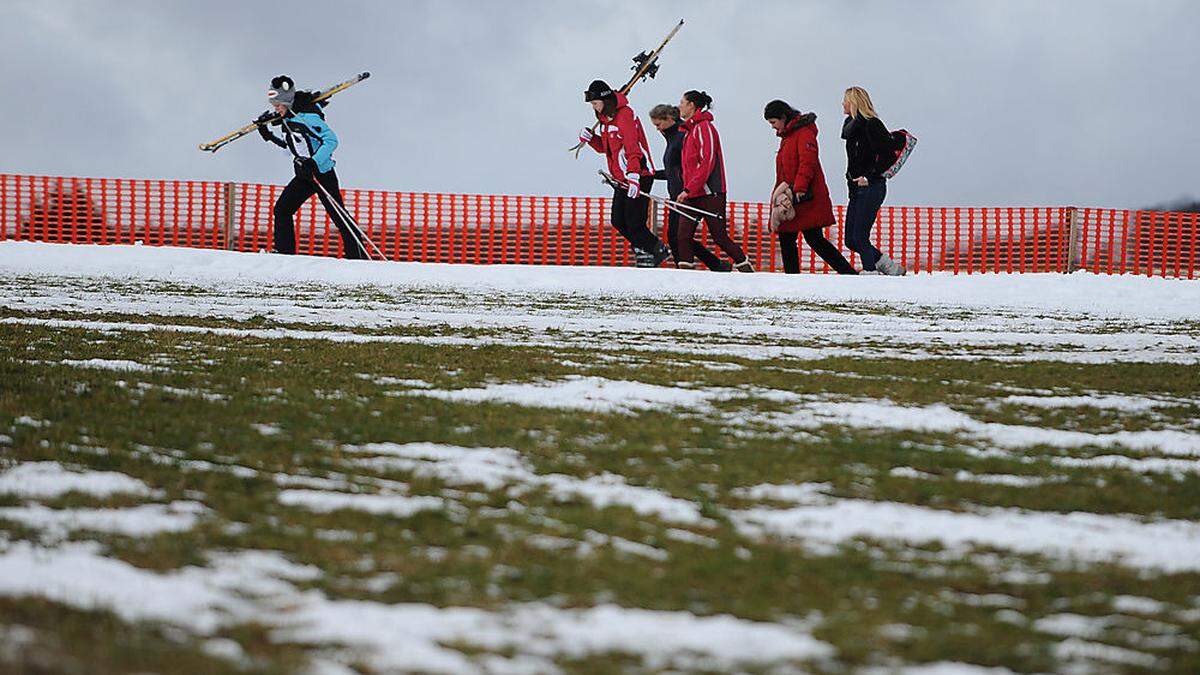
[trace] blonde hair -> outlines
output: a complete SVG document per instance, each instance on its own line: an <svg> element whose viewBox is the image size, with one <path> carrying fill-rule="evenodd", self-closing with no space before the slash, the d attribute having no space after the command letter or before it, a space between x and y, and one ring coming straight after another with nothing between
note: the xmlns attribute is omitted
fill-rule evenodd
<svg viewBox="0 0 1200 675"><path fill-rule="evenodd" d="M877 118L878 115L866 90L857 86L853 86L846 89L844 98L849 104L851 116L857 116L861 115L865 118Z"/></svg>

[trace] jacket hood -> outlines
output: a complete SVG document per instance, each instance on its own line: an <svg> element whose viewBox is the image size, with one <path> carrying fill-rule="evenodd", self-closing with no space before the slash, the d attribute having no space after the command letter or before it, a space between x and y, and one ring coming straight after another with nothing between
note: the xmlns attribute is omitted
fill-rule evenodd
<svg viewBox="0 0 1200 675"><path fill-rule="evenodd" d="M785 137L804 127L815 124L816 114L811 112L796 116L785 127L783 131L777 132L777 136L781 137Z"/></svg>

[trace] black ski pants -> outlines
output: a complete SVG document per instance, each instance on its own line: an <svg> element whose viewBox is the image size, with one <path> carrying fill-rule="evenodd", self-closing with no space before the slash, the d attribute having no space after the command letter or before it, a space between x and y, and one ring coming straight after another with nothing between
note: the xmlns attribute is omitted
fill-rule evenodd
<svg viewBox="0 0 1200 675"><path fill-rule="evenodd" d="M738 244L734 242L728 233L726 216L726 194L711 194L688 199L687 205L715 214L718 218L703 217L712 241L737 264L745 261L747 256ZM676 258L677 262L692 263L694 259L692 245L699 222L686 218L682 218L679 225L678 240L680 249Z"/></svg>
<svg viewBox="0 0 1200 675"><path fill-rule="evenodd" d="M682 218L678 212L671 210L668 215L667 242L675 259L679 260L680 253L679 234L680 223ZM705 248L694 236L690 245L695 257L703 263L709 270L718 271L725 269L717 255ZM683 220L691 220L684 217Z"/></svg>
<svg viewBox="0 0 1200 675"><path fill-rule="evenodd" d="M340 233L343 245L344 257L348 259L367 259L366 254L350 229L350 225L344 222L337 209L316 186L312 179L297 175L286 186L274 206L274 250L279 253L296 254L296 240L293 216L312 195L317 194L326 212ZM331 170L318 175L317 179L325 189L340 205L345 206L335 171Z"/></svg>
<svg viewBox="0 0 1200 675"><path fill-rule="evenodd" d="M841 253L834 244L825 237L822 229L818 228L802 232L805 243L839 274L857 274L857 272ZM785 274L797 274L800 270L798 243L798 233L792 232L777 232Z"/></svg>
<svg viewBox="0 0 1200 675"><path fill-rule="evenodd" d="M642 194L630 200L625 189L616 188L611 207L611 221L614 228L636 249L651 253L655 253L662 244L647 226L650 199ZM654 180L653 175L641 177L640 190L649 195Z"/></svg>

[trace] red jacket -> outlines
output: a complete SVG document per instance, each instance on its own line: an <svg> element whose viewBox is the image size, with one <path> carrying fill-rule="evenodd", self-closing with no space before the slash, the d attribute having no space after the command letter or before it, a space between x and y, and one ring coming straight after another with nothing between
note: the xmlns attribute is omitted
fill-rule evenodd
<svg viewBox="0 0 1200 675"><path fill-rule="evenodd" d="M694 114L685 124L687 133L682 150L682 165L684 188L691 199L709 194L722 194L726 192L725 172L719 135L713 123L713 115L706 110Z"/></svg>
<svg viewBox="0 0 1200 675"><path fill-rule="evenodd" d="M797 232L828 227L836 222L829 192L819 160L815 114L809 113L795 117L778 135L782 138L776 160L776 186L782 182L787 182L797 196L809 192L813 198L795 205L795 218L780 224L779 232Z"/></svg>
<svg viewBox="0 0 1200 675"><path fill-rule="evenodd" d="M616 92L617 108L612 118L597 114L601 126L598 132L589 143L592 148L606 156L610 173L619 180L624 178L628 173L635 173L641 176L653 175L654 171L653 161L649 159L649 145L641 123L634 114L625 95Z"/></svg>

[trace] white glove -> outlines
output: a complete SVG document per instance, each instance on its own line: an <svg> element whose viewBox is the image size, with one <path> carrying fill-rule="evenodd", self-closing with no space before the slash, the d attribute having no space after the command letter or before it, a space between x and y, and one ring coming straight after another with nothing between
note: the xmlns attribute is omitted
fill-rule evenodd
<svg viewBox="0 0 1200 675"><path fill-rule="evenodd" d="M640 176L635 173L630 173L626 175L626 180L628 184L627 196L631 199L634 199L638 197L640 193Z"/></svg>
<svg viewBox="0 0 1200 675"><path fill-rule="evenodd" d="M594 136L593 132L589 128L584 128L581 132L579 136L580 141L585 144L590 142Z"/></svg>

